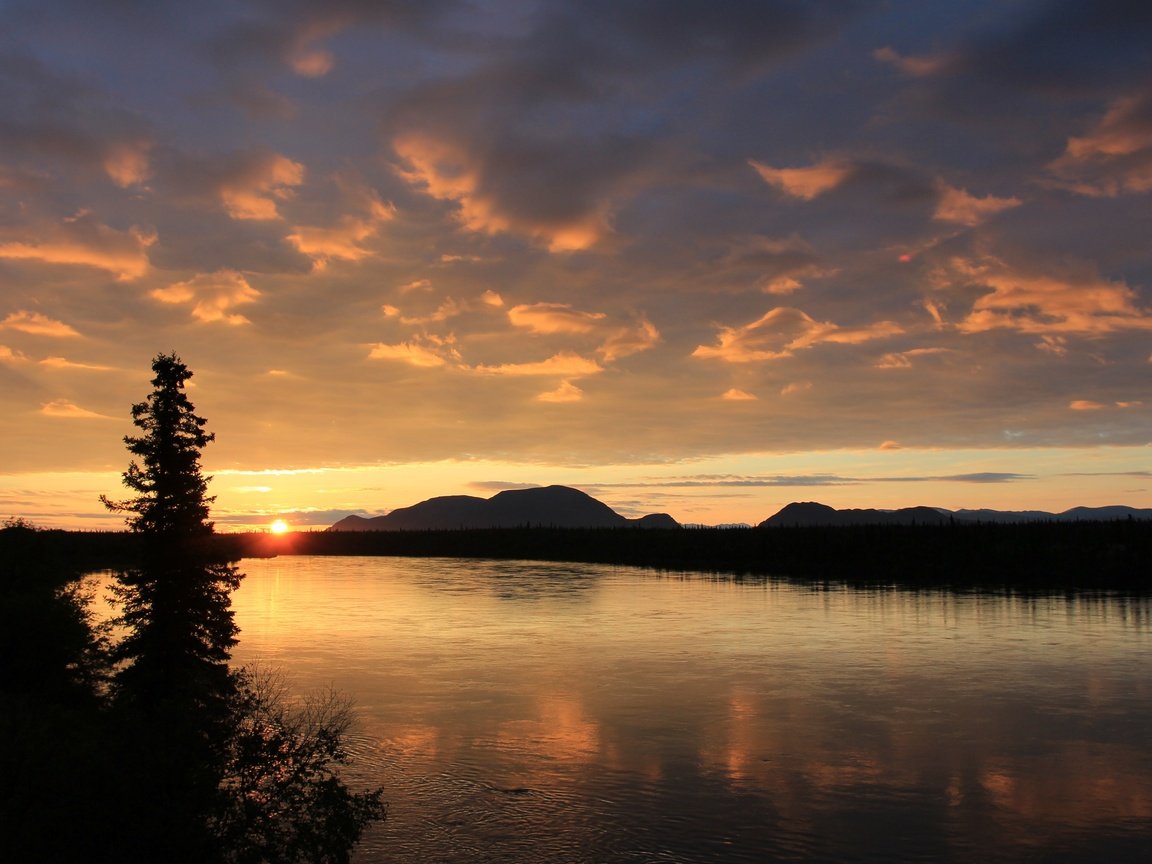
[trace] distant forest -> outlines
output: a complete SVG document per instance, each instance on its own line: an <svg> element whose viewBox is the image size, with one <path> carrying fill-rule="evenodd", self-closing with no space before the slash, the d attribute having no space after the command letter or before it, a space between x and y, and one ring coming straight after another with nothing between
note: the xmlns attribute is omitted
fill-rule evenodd
<svg viewBox="0 0 1152 864"><path fill-rule="evenodd" d="M464 557L584 562L649 567L667 571L699 571L737 578L771 578L846 585L999 590L1152 591L1152 522L1128 519L1112 521L1012 524L864 525L804 527L644 529L629 528L505 528L464 530L260 533L213 535L221 555L231 558L301 555ZM94 569L123 566L137 554L137 538L128 533L46 531L44 538L61 554Z"/></svg>

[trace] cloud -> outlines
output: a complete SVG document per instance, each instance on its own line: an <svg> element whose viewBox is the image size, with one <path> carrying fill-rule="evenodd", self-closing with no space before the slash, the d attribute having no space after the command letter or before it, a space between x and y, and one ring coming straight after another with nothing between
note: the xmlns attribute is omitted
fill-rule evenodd
<svg viewBox="0 0 1152 864"><path fill-rule="evenodd" d="M628 325L612 330L597 351L607 363L651 349L660 342L661 336L653 324L645 318L641 318L632 325Z"/></svg>
<svg viewBox="0 0 1152 864"><path fill-rule="evenodd" d="M578 355L572 352L560 352L542 361L491 365L481 365L470 367L471 371L484 375L516 377L527 376L542 376L581 377L597 374L603 371L603 367L595 361Z"/></svg>
<svg viewBox="0 0 1152 864"><path fill-rule="evenodd" d="M21 310L7 315L4 320L0 322L0 328L10 329L33 335L67 338L79 337L80 333L69 325L36 312Z"/></svg>
<svg viewBox="0 0 1152 864"><path fill-rule="evenodd" d="M393 139L393 148L400 160L397 172L405 181L423 190L431 197L457 205L456 217L467 230L489 234L512 232L523 234L541 241L553 252L569 252L590 248L608 233L607 201L587 212L548 216L538 211L521 213L503 203L500 195L488 190L483 180L481 163L464 145L426 134L406 133Z"/></svg>
<svg viewBox="0 0 1152 864"><path fill-rule="evenodd" d="M119 187L126 188L144 183L151 176L150 153L154 143L149 140L133 140L131 141L117 142L108 148L103 161L103 167L106 173Z"/></svg>
<svg viewBox="0 0 1152 864"><path fill-rule="evenodd" d="M594 335L601 343L596 351L607 363L648 350L657 345L660 339L659 331L643 316L631 324L617 325L610 322L606 313L579 311L569 304L555 303L518 304L508 310L508 317L511 324L539 335Z"/></svg>
<svg viewBox="0 0 1152 864"><path fill-rule="evenodd" d="M426 333L414 339L396 344L377 343L372 346L369 352L369 359L400 361L419 368L436 368L460 363L460 356L452 337L440 338Z"/></svg>
<svg viewBox="0 0 1152 864"><path fill-rule="evenodd" d="M939 197L933 218L939 221L951 222L974 227L997 213L1020 206L1024 202L1016 197L997 198L991 195L981 198L969 194L965 189L957 189L941 182L939 186Z"/></svg>
<svg viewBox="0 0 1152 864"><path fill-rule="evenodd" d="M233 271L223 270L210 274L199 274L191 279L150 291L148 295L161 302L171 304L193 304L192 314L195 319L204 323L221 322L235 326L252 323L245 316L231 312L234 307L254 303L260 299L261 293L250 286L243 274Z"/></svg>
<svg viewBox="0 0 1152 864"><path fill-rule="evenodd" d="M12 232L0 232L0 259L21 260L51 265L66 265L91 267L109 272L122 281L134 280L146 274L149 268L147 250L156 240L155 234L136 228L120 231L95 221L89 214L82 212L59 223L39 226L31 237L18 239L3 239L2 234Z"/></svg>
<svg viewBox="0 0 1152 864"><path fill-rule="evenodd" d="M987 256L982 258L955 257L933 274L936 284L946 289L974 288L983 292L974 302L970 311L957 326L962 332L975 333L1004 329L1029 334L1099 336L1118 332L1152 330L1152 312L1137 305L1138 294L1124 282L1104 279L1083 265L1069 266L1061 273L1014 267L997 258Z"/></svg>
<svg viewBox="0 0 1152 864"><path fill-rule="evenodd" d="M395 218L396 211L394 206L384 203L372 192L365 190L356 190L354 194L360 201L365 211L363 216L344 214L331 226L298 225L286 236L286 240L302 253L312 258L315 265L322 269L330 259L358 261L371 257L377 253L362 244L378 234L381 227Z"/></svg>
<svg viewBox="0 0 1152 864"><path fill-rule="evenodd" d="M304 182L304 166L279 154L267 152L249 159L229 176L222 179L218 189L220 199L225 209L235 220L271 220L280 218L278 204L292 197L293 189Z"/></svg>
<svg viewBox="0 0 1152 864"><path fill-rule="evenodd" d="M526 328L533 332L543 334L572 333L587 333L596 330L607 316L601 312L583 312L576 310L569 304L553 303L518 304L508 310L509 321L515 326Z"/></svg>
<svg viewBox="0 0 1152 864"><path fill-rule="evenodd" d="M62 357L49 357L39 361L40 365L55 369L77 370L88 371L111 371L114 367L98 364L83 363L72 361Z"/></svg>
<svg viewBox="0 0 1152 864"><path fill-rule="evenodd" d="M901 55L889 46L874 50L872 55L874 59L880 62L892 65L906 75L916 78L932 76L946 69L950 61L948 55L931 55L913 56Z"/></svg>
<svg viewBox="0 0 1152 864"><path fill-rule="evenodd" d="M1103 118L1085 136L1069 138L1064 154L1047 167L1064 186L1080 194L1096 197L1114 197L1124 194L1138 194L1152 191L1152 88L1143 93L1116 99Z"/></svg>
<svg viewBox="0 0 1152 864"><path fill-rule="evenodd" d="M780 395L786 397L809 391L813 389L813 385L811 381L801 381L799 382L792 382L781 388Z"/></svg>
<svg viewBox="0 0 1152 864"><path fill-rule="evenodd" d="M704 359L717 359L732 363L762 362L790 357L797 351L824 343L847 344L860 344L902 333L902 328L893 322L883 321L862 327L847 328L828 322L818 322L799 309L788 307L776 307L758 319L746 325L736 327L720 326L716 345L700 345L692 352L692 356Z"/></svg>
<svg viewBox="0 0 1152 864"><path fill-rule="evenodd" d="M541 393L536 397L538 401L554 403L569 403L583 400L583 391L577 387L570 381L565 380L554 390Z"/></svg>
<svg viewBox="0 0 1152 864"><path fill-rule="evenodd" d="M41 413L50 417L69 419L116 419L80 407L68 400L61 399L42 404Z"/></svg>
<svg viewBox="0 0 1152 864"><path fill-rule="evenodd" d="M735 388L731 388L722 394L721 399L725 401L758 401L758 397L746 391Z"/></svg>
<svg viewBox="0 0 1152 864"><path fill-rule="evenodd" d="M903 369L912 368L914 358L932 356L943 354L952 353L953 349L938 347L924 347L885 354L874 364L876 368L894 369L898 368Z"/></svg>
<svg viewBox="0 0 1152 864"><path fill-rule="evenodd" d="M746 278L765 293L777 295L791 294L801 289L807 280L837 275L836 269L820 264L812 245L796 234L786 237L772 237L756 236L735 240L718 264L725 273Z"/></svg>
<svg viewBox="0 0 1152 864"><path fill-rule="evenodd" d="M886 440L879 445L878 449L885 451L899 450L904 449L902 444L894 440Z"/></svg>
<svg viewBox="0 0 1152 864"><path fill-rule="evenodd" d="M1117 401L1110 404L1089 400L1078 399L1070 402L1068 408L1074 411L1099 411L1111 408L1125 409L1142 406L1142 401Z"/></svg>
<svg viewBox="0 0 1152 864"><path fill-rule="evenodd" d="M843 162L830 160L809 167L797 168L774 168L753 160L748 161L765 182L792 197L804 200L811 200L839 186L852 175L854 170L852 166Z"/></svg>

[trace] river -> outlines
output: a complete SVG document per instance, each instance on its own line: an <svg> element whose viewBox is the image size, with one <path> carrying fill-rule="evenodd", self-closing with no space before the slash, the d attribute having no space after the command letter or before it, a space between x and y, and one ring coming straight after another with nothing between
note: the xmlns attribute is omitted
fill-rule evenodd
<svg viewBox="0 0 1152 864"><path fill-rule="evenodd" d="M241 634L234 660L281 670L295 693L335 687L355 702L349 782L384 786L390 816L367 834L355 857L357 864L425 862L587 862L1152 861L1152 606L1148 599L1040 597L824 588L597 565L448 559L282 557L241 562L246 577L233 602Z"/></svg>

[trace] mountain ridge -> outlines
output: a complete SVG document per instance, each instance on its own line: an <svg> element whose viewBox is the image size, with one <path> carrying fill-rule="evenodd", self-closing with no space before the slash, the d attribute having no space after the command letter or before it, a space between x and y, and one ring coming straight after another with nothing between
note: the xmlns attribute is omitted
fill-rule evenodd
<svg viewBox="0 0 1152 864"><path fill-rule="evenodd" d="M579 490L560 485L504 490L487 499L468 495L439 496L375 517L348 516L329 527L328 531L384 531L530 527L558 527L591 528L612 527L677 528L681 526L669 514L659 513L631 519L617 513L607 505Z"/></svg>
<svg viewBox="0 0 1152 864"><path fill-rule="evenodd" d="M619 527L680 528L681 524L667 513L656 513L637 518L624 517L602 502L580 490L560 485L504 490L488 498L466 495L437 496L374 518L350 514L329 527L328 531L398 531L528 527L583 528ZM791 502L756 527L867 525L925 525L974 522L997 523L1100 521L1123 519L1152 520L1152 508L1135 508L1121 504L1097 507L1078 506L1058 513L1035 510L1006 511L983 508L951 510L921 505L894 509L862 508L837 509L820 502Z"/></svg>

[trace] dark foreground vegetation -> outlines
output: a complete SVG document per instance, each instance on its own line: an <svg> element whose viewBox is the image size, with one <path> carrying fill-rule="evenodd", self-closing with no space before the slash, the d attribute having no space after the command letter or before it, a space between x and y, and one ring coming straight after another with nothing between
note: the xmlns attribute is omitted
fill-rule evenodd
<svg viewBox="0 0 1152 864"><path fill-rule="evenodd" d="M550 560L643 566L672 571L701 571L741 577L761 577L867 585L887 584L908 587L1005 590L1152 591L1152 521L1123 520L1106 522L962 523L939 525L872 525L821 527L639 529L532 528L385 532L298 532L280 536L262 533L215 535L213 539L229 557L264 557L278 555L366 555ZM136 538L124 533L47 532L60 553L85 562L89 569L114 567L136 554Z"/></svg>
<svg viewBox="0 0 1152 864"><path fill-rule="evenodd" d="M235 548L217 541L208 517L207 480L200 474L200 449L211 440L182 390L191 373L172 355L159 355L153 363L155 391L131 411L141 435L124 438L134 458L122 478L133 496L105 504L126 516L129 534L89 536L40 531L16 520L0 530L0 848L2 862L165 862L169 864L259 864L263 862L346 862L364 827L384 815L380 789L354 793L341 780L336 768L346 761L344 738L351 718L346 704L330 696L294 704L271 676L228 664L237 634L229 597L243 577L235 565ZM115 629L95 624L79 576L95 567L114 569Z"/></svg>

